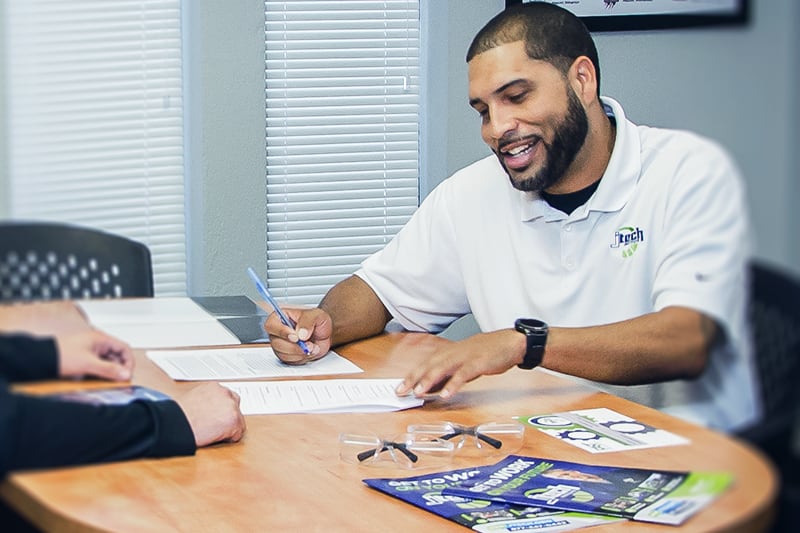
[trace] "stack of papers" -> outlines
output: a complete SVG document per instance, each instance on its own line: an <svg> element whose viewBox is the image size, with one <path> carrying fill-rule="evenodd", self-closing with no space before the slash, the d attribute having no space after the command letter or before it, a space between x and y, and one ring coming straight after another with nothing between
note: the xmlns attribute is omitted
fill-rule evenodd
<svg viewBox="0 0 800 533"><path fill-rule="evenodd" d="M135 348L172 348L176 347L237 345L241 344L240 340L220 323L217 319L189 298L183 297L164 298L84 300L76 302L93 326L125 341Z"/></svg>
<svg viewBox="0 0 800 533"><path fill-rule="evenodd" d="M163 350L166 348L184 348L240 345L244 342L261 342L268 340L261 327L267 314L245 296L188 297L106 300L84 300L77 303L93 326L125 341L135 348L150 348L146 355L174 380L243 380L259 378L296 377L359 373L362 369L333 351L317 361L298 366L287 365L281 362L270 347L257 346L202 349ZM241 396L241 410L244 415L261 414L322 412L376 412L406 409L422 405L424 400L411 397L398 398L394 392L401 379L378 379L373 380L278 381L268 382L241 381L222 384ZM250 336L242 342L241 332ZM231 327L236 333L232 333L223 323Z"/></svg>

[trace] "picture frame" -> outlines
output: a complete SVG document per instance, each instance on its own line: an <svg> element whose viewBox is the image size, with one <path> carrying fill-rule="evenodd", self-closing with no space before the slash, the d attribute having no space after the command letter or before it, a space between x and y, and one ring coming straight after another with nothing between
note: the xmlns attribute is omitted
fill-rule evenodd
<svg viewBox="0 0 800 533"><path fill-rule="evenodd" d="M543 0L570 10L579 17L591 32L654 30L681 28L724 26L745 26L749 21L750 0L696 0L689 2L682 0L559 0ZM517 4L526 3L534 0L506 0L506 7Z"/></svg>

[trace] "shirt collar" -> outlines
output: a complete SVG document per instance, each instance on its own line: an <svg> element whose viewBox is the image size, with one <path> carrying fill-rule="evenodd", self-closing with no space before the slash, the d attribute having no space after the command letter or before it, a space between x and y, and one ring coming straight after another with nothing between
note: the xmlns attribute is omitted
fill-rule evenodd
<svg viewBox="0 0 800 533"><path fill-rule="evenodd" d="M611 98L601 97L602 104L607 115L614 118L616 123L616 137L610 160L597 190L584 206L578 208L569 216L576 219L585 218L589 211L614 212L625 206L633 191L641 171L641 148L639 134L636 125L627 120L620 104ZM553 208L536 193L518 191L521 210L521 221L527 221L543 217L547 221L555 221L567 218L566 214Z"/></svg>

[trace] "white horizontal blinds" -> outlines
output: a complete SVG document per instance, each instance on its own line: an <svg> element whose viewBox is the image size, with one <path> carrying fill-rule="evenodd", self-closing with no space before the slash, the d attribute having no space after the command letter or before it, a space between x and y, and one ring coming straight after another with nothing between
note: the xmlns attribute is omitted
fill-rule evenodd
<svg viewBox="0 0 800 533"><path fill-rule="evenodd" d="M418 205L419 9L418 0L386 1L355 0L349 1L266 1L267 276L268 283L277 298L293 303L316 304L332 285L354 272L365 257L383 247L409 218Z"/></svg>
<svg viewBox="0 0 800 533"><path fill-rule="evenodd" d="M8 88L11 212L16 219L43 219L75 223L124 235L144 243L151 249L157 295L178 295L186 292L186 259L185 248L180 0L6 0Z"/></svg>

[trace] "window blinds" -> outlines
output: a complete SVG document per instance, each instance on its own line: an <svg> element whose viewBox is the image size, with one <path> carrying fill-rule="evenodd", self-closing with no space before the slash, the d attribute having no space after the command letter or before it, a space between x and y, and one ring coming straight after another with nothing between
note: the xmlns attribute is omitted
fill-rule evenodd
<svg viewBox="0 0 800 533"><path fill-rule="evenodd" d="M297 304L316 304L331 286L354 272L365 257L383 247L405 223L418 206L419 31L419 5L417 0L375 1L370 0L300 1L265 0L266 26L267 277L270 288L277 298Z"/></svg>
<svg viewBox="0 0 800 533"><path fill-rule="evenodd" d="M98 228L139 240L151 248L157 296L186 294L186 276L184 202L180 0L6 0L10 187L12 217L20 219L43 219L67 222Z"/></svg>

